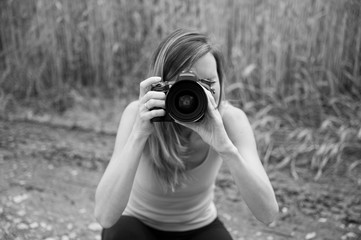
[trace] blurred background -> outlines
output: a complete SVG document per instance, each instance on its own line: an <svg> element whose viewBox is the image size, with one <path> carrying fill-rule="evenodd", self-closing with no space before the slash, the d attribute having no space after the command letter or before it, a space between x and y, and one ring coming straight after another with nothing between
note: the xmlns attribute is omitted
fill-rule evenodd
<svg viewBox="0 0 361 240"><path fill-rule="evenodd" d="M226 92L228 101L246 111L256 135L259 150L264 166L270 171L285 171L295 180L319 181L327 173L333 176L349 177L354 185L350 188L360 190L361 180L361 7L360 0L306 0L302 1L284 0L273 1L269 0L200 0L196 1L136 0L131 1L119 0L2 0L0 4L0 116L11 129L11 122L27 120L114 135L122 111L126 103L138 97L138 83L147 77L148 67L153 50L166 35L178 28L195 29L208 34L220 47L225 55L227 66L227 79ZM361 219L359 208L354 219ZM4 141L2 147L8 149L8 141ZM355 205L360 207L361 201L358 197Z"/></svg>
<svg viewBox="0 0 361 240"><path fill-rule="evenodd" d="M261 148L270 147L270 138L266 136L280 129L293 132L287 135L301 141L293 155L314 152L317 159L312 162L312 167L321 167L326 164L320 159L336 160L344 151L357 149L360 154L361 122L361 3L357 0L349 0L265 1L230 0L224 1L208 0L193 1L137 0L133 1L109 0L47 1L43 0L13 1L1 1L0 46L0 94L1 98L0 111L5 114L19 105L27 105L39 110L53 110L62 114L85 96L106 99L124 99L128 101L137 98L139 82L147 77L150 56L161 39L177 28L192 28L208 34L221 46L226 57L228 84L226 90L229 101L243 109L253 118L254 128L266 130ZM323 148L308 147L309 142Z"/></svg>

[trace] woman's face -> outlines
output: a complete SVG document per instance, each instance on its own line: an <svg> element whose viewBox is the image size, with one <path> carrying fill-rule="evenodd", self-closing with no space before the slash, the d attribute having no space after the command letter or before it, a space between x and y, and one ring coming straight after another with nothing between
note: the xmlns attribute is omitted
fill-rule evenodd
<svg viewBox="0 0 361 240"><path fill-rule="evenodd" d="M191 68L191 72L192 70L199 78L203 78L215 81L215 82L212 86L212 87L215 91L214 97L217 104L219 103L220 99L220 90L221 92L220 86L220 82L218 77L217 68L217 64L213 54L209 53L208 53L202 57L195 62Z"/></svg>

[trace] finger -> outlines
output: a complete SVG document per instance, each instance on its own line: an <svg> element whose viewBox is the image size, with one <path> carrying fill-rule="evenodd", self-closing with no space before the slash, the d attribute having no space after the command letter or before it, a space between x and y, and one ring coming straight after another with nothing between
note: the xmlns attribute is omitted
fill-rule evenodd
<svg viewBox="0 0 361 240"><path fill-rule="evenodd" d="M143 118L149 120L150 120L156 117L163 117L166 113L164 109L154 109L143 113Z"/></svg>
<svg viewBox="0 0 361 240"><path fill-rule="evenodd" d="M164 100L166 95L165 94L164 92L152 91L150 91L146 93L145 94L142 98L142 103L148 102L149 100L154 99Z"/></svg>
<svg viewBox="0 0 361 240"><path fill-rule="evenodd" d="M211 103L209 104L208 105L209 109L211 106L212 110L213 110L217 108L217 104L216 104L214 96L207 90L206 93L208 99L208 103Z"/></svg>
<svg viewBox="0 0 361 240"><path fill-rule="evenodd" d="M161 78L157 76L153 76L155 77L151 77L144 80L140 83L140 96L142 96L147 92L150 90L151 90L151 85L153 84L161 81Z"/></svg>
<svg viewBox="0 0 361 240"><path fill-rule="evenodd" d="M153 99L148 100L146 103L145 102L147 108L149 109L158 108L163 108L164 110L165 106L165 100Z"/></svg>

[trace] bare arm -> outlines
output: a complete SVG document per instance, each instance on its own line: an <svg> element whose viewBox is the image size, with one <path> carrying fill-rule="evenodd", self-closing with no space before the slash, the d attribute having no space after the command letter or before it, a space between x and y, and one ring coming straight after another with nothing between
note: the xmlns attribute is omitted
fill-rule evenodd
<svg viewBox="0 0 361 240"><path fill-rule="evenodd" d="M124 111L119 125L113 153L110 161L97 187L95 199L95 208L94 213L97 220L103 227L108 228L112 226L119 218L123 212L128 202L132 187L139 163L146 142L153 129L150 119L157 116L162 116L166 113L161 109L148 110L153 107L164 107L164 93L160 92L155 92L149 91L150 84L160 80L159 78L150 78L141 83L140 97L139 101L134 102L128 105ZM148 109L145 103L148 105Z"/></svg>
<svg viewBox="0 0 361 240"><path fill-rule="evenodd" d="M127 204L140 158L147 138L138 133L132 134L131 133L136 114L138 103L133 103L125 109L119 128L116 141L112 157L97 187L95 201L95 216L99 223L104 227L110 227L119 218Z"/></svg>
<svg viewBox="0 0 361 240"><path fill-rule="evenodd" d="M228 136L230 140L223 148L218 150L219 154L228 166L237 185L242 197L251 211L257 219L266 224L271 223L275 218L278 213L278 206L272 186L257 153L256 144L252 130L247 117L241 110L230 105L223 115L223 122Z"/></svg>
<svg viewBox="0 0 361 240"><path fill-rule="evenodd" d="M217 105L212 95L206 91L208 98L208 112L204 119L201 123L178 123L190 128L199 134L205 142L209 144L220 156L228 166L237 185L242 197L251 211L257 219L266 224L272 222L278 213L278 206L272 186L259 158L253 133L247 117L242 110L229 105L221 109L223 115L216 109Z"/></svg>

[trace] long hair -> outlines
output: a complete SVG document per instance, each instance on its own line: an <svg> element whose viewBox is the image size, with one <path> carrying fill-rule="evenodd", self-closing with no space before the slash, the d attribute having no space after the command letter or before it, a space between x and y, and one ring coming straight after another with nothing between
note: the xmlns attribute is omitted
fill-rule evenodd
<svg viewBox="0 0 361 240"><path fill-rule="evenodd" d="M217 66L217 72L220 83L220 97L218 105L219 107L223 94L223 86L225 78L223 59L221 52L212 45L209 38L205 35L197 32L180 29L172 33L162 41L154 53L151 63L149 76L160 76L163 81L172 81L184 70L191 68L195 62L207 53L211 53L215 58ZM181 131L182 127L175 123L171 122L154 122L155 132L148 138L148 143L154 171L164 189L174 189L182 184L187 180L186 173L186 166L184 161L189 155L189 140Z"/></svg>

